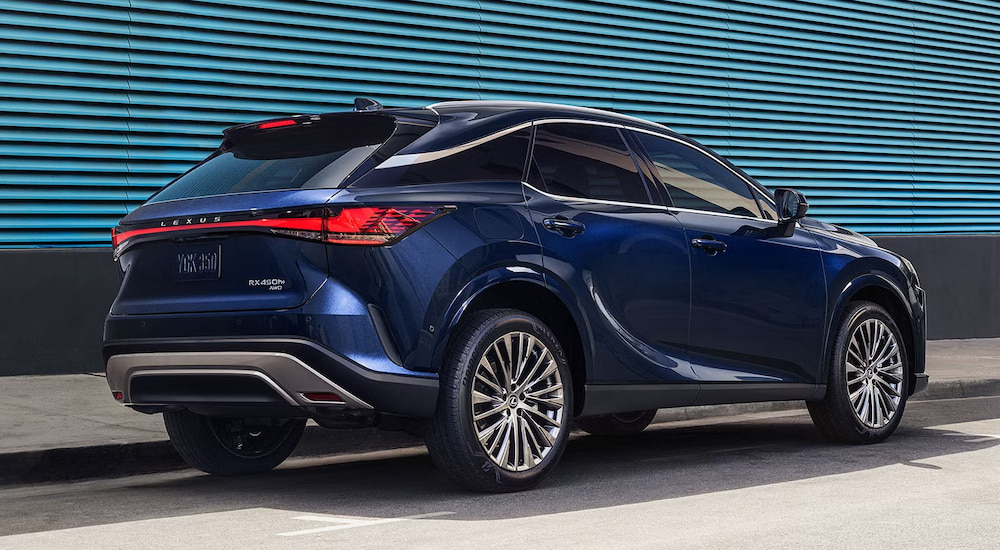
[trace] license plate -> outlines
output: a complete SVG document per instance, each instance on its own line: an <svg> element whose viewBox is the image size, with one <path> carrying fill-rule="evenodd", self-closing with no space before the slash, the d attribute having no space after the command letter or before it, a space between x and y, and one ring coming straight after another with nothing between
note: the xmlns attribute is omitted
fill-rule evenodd
<svg viewBox="0 0 1000 550"><path fill-rule="evenodd" d="M207 245L198 247L188 247L176 253L176 263L175 278L180 281L203 280L217 280L220 275L220 245Z"/></svg>

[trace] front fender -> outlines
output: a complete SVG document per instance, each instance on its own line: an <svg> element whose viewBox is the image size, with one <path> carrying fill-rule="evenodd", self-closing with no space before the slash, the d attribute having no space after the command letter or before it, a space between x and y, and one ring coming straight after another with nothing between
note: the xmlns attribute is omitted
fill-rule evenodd
<svg viewBox="0 0 1000 550"><path fill-rule="evenodd" d="M922 298L900 270L888 262L880 261L881 266L852 266L844 269L831 285L831 295L834 299L826 336L821 373L821 380L826 380L832 353L832 342L846 308L862 291L875 287L888 291L909 318L909 336L913 346L911 361L912 368L910 390L913 391L912 376L918 373L923 373L925 369L925 324ZM866 257L867 261L859 260L854 261L866 264L876 260ZM900 331L905 331L908 327L900 327Z"/></svg>

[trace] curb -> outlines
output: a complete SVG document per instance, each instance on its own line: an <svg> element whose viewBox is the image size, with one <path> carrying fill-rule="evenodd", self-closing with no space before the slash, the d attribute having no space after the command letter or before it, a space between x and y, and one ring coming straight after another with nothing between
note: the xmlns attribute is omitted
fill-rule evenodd
<svg viewBox="0 0 1000 550"><path fill-rule="evenodd" d="M0 486L31 484L35 483L118 477L174 471L189 468L169 442L160 441L51 449L0 454ZM306 457L344 455L397 449L423 445L423 438L402 432L378 430L374 428L334 430L309 425L292 457ZM754 403L660 409L652 424L659 424L756 413L805 409L803 401L779 401ZM993 396L1000 396L1000 380L949 380L930 384L926 390L913 397L911 401L920 401Z"/></svg>
<svg viewBox="0 0 1000 550"><path fill-rule="evenodd" d="M62 448L0 454L0 487L4 486L98 478L107 478L167 472L189 468L168 440L159 441ZM423 444L422 438L402 432L388 432L373 428L333 430L308 425L292 457L329 456L405 448Z"/></svg>

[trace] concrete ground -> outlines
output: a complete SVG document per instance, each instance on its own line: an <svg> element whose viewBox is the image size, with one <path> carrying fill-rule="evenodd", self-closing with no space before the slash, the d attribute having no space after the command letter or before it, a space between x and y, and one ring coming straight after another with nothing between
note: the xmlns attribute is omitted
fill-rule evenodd
<svg viewBox="0 0 1000 550"><path fill-rule="evenodd" d="M547 548L997 548L1000 527L1000 396L910 402L898 431L886 443L868 446L831 445L820 439L804 411L781 411L658 424L641 435L619 440L575 435L555 474L535 490L518 494L488 495L465 492L448 483L420 448L341 457L294 459L270 474L239 478L216 478L189 471L80 482L0 488L0 548L57 550L173 548L353 548L466 548L484 546Z"/></svg>
<svg viewBox="0 0 1000 550"><path fill-rule="evenodd" d="M103 375L83 375L0 377L0 484L19 483L162 471L185 467L169 445L160 415L145 415L127 409L113 401ZM927 368L931 382L927 391L917 395L917 400L1000 394L1000 343L999 339L985 339L932 341L928 343ZM420 440L405 434L368 430L325 430L315 427L308 430L298 452L299 456L371 451L421 445ZM728 406L697 407L661 410L655 422L703 418L715 416L802 408L803 402L779 402Z"/></svg>

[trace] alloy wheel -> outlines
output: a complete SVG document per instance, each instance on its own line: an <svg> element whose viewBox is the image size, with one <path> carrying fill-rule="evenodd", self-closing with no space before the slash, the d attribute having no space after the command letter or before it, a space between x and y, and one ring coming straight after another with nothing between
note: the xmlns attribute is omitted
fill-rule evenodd
<svg viewBox="0 0 1000 550"><path fill-rule="evenodd" d="M856 328L850 339L845 359L847 389L852 408L857 418L868 428L880 428L886 426L895 416L902 397L904 372L901 350L892 329L880 319L868 319Z"/></svg>
<svg viewBox="0 0 1000 550"><path fill-rule="evenodd" d="M473 424L479 444L493 462L505 470L516 472L532 469L545 459L552 449L563 426L564 414L564 400L562 380L555 360L547 347L534 335L524 332L510 332L495 340L484 352L477 365L471 390Z"/></svg>

